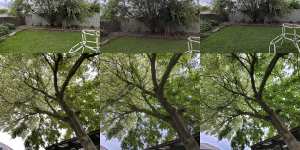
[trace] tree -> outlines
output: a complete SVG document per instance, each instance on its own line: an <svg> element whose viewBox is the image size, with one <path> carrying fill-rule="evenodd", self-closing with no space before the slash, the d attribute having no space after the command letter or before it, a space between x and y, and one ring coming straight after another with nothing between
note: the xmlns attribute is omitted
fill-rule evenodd
<svg viewBox="0 0 300 150"><path fill-rule="evenodd" d="M228 137L232 137L232 146L236 149L244 149L245 145L249 145L253 142L258 142L265 134L267 128L269 132L268 136L273 136L276 130L290 149L296 150L299 149L299 142L288 129L293 120L297 121L299 117L295 117L295 111L292 107L297 107L299 104L291 106L290 101L297 99L289 96L290 92L285 94L276 89L287 88L292 89L296 92L295 86L293 82L289 82L288 87L286 81L290 81L290 75L283 71L287 62L279 63L279 60L285 56L285 54L277 54L271 59L265 56L258 54L233 54L231 58L224 58L216 63L211 63L212 59L204 70L212 70L211 66L216 69L203 74L203 86L206 88L201 88L201 95L207 98L200 103L203 104L201 108L205 110L201 117L201 123L204 130L211 130L213 134L217 132L220 138ZM215 58L220 59L221 57Z"/></svg>
<svg viewBox="0 0 300 150"><path fill-rule="evenodd" d="M22 136L26 139L25 145L30 148L35 149L51 144L56 143L61 135L59 130L64 129L66 130L65 138L69 138L74 132L84 149L93 150L97 149L87 134L87 130L93 130L98 129L99 121L97 116L99 105L97 87L99 83L93 81L97 78L91 75L91 66L93 69L93 58L99 54L83 54L78 57L71 57L65 54L45 54L36 56L5 56L1 57L2 63L1 74L1 78L6 80L1 80L1 90L3 91L0 96L1 108L0 125L2 129L11 133L13 137ZM88 59L92 61L87 62Z"/></svg>
<svg viewBox="0 0 300 150"><path fill-rule="evenodd" d="M171 32L174 27L178 25L189 25L190 22L198 19L197 14L197 6L193 0L168 0L164 1L158 0L112 0L108 2L109 6L119 6L118 9L114 7L108 7L106 14L106 16L121 15L122 18L132 18L138 20L142 22L150 29L152 33L158 32L159 33L163 32L168 33L166 32Z"/></svg>
<svg viewBox="0 0 300 150"><path fill-rule="evenodd" d="M214 0L213 3L213 11L220 15L224 20L228 20L229 15L234 11L235 7L235 3L231 0Z"/></svg>
<svg viewBox="0 0 300 150"><path fill-rule="evenodd" d="M199 99L198 101L199 87L197 84L199 78L197 68L189 63L190 59L186 56L182 56L182 54L164 55L153 54L143 55L118 55L111 55L102 56L101 71L101 96L100 100L101 106L101 123L100 130L110 137L117 137L122 139L122 147L125 149L142 149L146 146L158 144L163 141L173 139L176 133L184 145L186 149L193 150L199 150L199 145L191 134L199 131Z"/></svg>
<svg viewBox="0 0 300 150"><path fill-rule="evenodd" d="M288 4L286 0L238 0L237 2L238 8L236 8L246 15L251 18L253 22L260 22L264 21L265 17L267 17L271 18L276 16L280 16L284 14L288 11Z"/></svg>
<svg viewBox="0 0 300 150"><path fill-rule="evenodd" d="M31 6L29 5L29 1L27 0L14 0L12 3L11 10L10 8L10 13L16 16L22 17L23 16L29 13L30 11L31 13Z"/></svg>

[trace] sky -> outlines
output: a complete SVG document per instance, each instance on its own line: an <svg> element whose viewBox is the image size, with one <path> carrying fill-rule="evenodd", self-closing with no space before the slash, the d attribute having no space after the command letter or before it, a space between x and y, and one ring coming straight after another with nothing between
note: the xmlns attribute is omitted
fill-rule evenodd
<svg viewBox="0 0 300 150"><path fill-rule="evenodd" d="M9 0L0 0L0 8L7 8L9 3L8 4Z"/></svg>
<svg viewBox="0 0 300 150"><path fill-rule="evenodd" d="M201 143L207 143L213 145L217 147L221 150L231 150L230 144L228 140L223 140L219 141L218 138L208 135L204 133L201 133L200 135ZM121 150L120 141L116 139L111 140L107 140L107 138L103 135L101 133L100 137L100 141L102 146L103 146L109 150Z"/></svg>
<svg viewBox="0 0 300 150"><path fill-rule="evenodd" d="M0 132L0 142L8 146L14 150L25 150L24 144L23 144L24 142L22 138L20 138L12 139L10 135L6 133Z"/></svg>
<svg viewBox="0 0 300 150"><path fill-rule="evenodd" d="M211 4L212 0L200 0L200 4L203 5L207 5Z"/></svg>

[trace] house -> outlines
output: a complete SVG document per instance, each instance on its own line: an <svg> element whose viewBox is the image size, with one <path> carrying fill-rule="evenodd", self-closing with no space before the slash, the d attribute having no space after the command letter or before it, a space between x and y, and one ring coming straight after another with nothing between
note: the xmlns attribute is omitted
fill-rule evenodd
<svg viewBox="0 0 300 150"><path fill-rule="evenodd" d="M70 139L69 139L56 144L54 144L45 148L47 150L83 150L83 149L77 137L75 137ZM100 130L96 130L96 131L91 132L88 134L91 139L96 146L101 150L108 150L100 145Z"/></svg>
<svg viewBox="0 0 300 150"><path fill-rule="evenodd" d="M281 136L278 135L273 137L260 142L253 145L251 147L252 150L288 150L287 146L281 137ZM300 140L300 127L297 127L290 130L292 133L296 138L296 139Z"/></svg>
<svg viewBox="0 0 300 150"><path fill-rule="evenodd" d="M179 139L175 139L175 140L167 142L151 147L144 149L147 150L185 150L184 146ZM200 133L196 133L198 134L194 134L194 136L196 140L198 143L199 145L200 143ZM213 148L212 150L214 150Z"/></svg>
<svg viewBox="0 0 300 150"><path fill-rule="evenodd" d="M0 150L13 150L13 149L6 145L0 142Z"/></svg>

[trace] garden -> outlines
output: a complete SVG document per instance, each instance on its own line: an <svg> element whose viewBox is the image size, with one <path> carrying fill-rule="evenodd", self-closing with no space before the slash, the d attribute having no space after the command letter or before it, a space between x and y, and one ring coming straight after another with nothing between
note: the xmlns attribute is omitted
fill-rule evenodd
<svg viewBox="0 0 300 150"><path fill-rule="evenodd" d="M152 1L148 3L139 1L122 1L110 0L103 3L103 10L101 27L102 33L101 39L103 43L101 49L101 50L111 52L113 51L118 52L183 52L188 51L188 36L199 36L199 10L196 1L170 1L166 2L160 1ZM111 24L118 25L115 29L111 30ZM199 49L199 44L195 44L195 49Z"/></svg>
<svg viewBox="0 0 300 150"><path fill-rule="evenodd" d="M0 52L23 53L61 52L67 52L76 44L81 41L81 29L92 29L99 28L99 22L97 22L97 16L99 16L100 9L100 5L97 0L93 1L76 0L71 2L65 1L61 2L58 6L56 3L50 3L51 7L44 8L46 1L36 1L32 3L18 0L13 2L7 12L10 16L0 18L0 22L5 22L0 25ZM18 25L14 24L18 20L22 20L22 24L18 23Z"/></svg>
<svg viewBox="0 0 300 150"><path fill-rule="evenodd" d="M270 42L276 37L282 35L282 27L283 23L296 24L300 22L299 13L300 6L298 1L272 1L272 3L265 3L259 0L256 5L252 5L257 2L246 1L243 3L240 1L235 2L230 0L223 1L215 0L212 7L203 7L202 10L213 12L214 19L207 15L202 15L200 28L201 32L201 51L206 52L269 52ZM282 44L278 44L277 49L278 52L299 52L293 41L284 40ZM300 28L294 29L296 30L290 29L285 32L294 34L294 31L300 36ZM298 44L300 43L299 37L295 37ZM274 52L272 48L270 52Z"/></svg>

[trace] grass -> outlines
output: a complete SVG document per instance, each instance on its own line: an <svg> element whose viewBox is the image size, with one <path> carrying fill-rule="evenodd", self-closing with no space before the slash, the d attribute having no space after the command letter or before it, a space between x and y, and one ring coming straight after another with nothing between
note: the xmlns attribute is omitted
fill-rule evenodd
<svg viewBox="0 0 300 150"><path fill-rule="evenodd" d="M259 26L228 26L217 32L212 34L203 40L201 42L201 48L202 52L230 53L233 52L247 53L248 52L256 52L260 53L269 52L269 44L271 40L281 33L281 27ZM294 46L291 42L284 42L283 46L278 49L278 52L298 52Z"/></svg>
<svg viewBox="0 0 300 150"><path fill-rule="evenodd" d="M70 49L72 47L81 40L81 32L61 32L57 31L37 30L26 30L17 33L17 34L2 41L0 41L0 53L34 53L51 52L55 53L58 52L68 52ZM187 52L187 40L174 40L166 39L146 38L124 37L119 37L121 38L114 39L105 45L101 47L101 52L109 52L132 53L141 53L145 52L149 53L154 52Z"/></svg>
<svg viewBox="0 0 300 150"><path fill-rule="evenodd" d="M3 53L31 53L52 52L68 52L71 47L80 41L81 36L81 32L61 32L57 31L37 30L27 30L19 32L14 36L10 37L2 41L0 41L0 52Z"/></svg>
<svg viewBox="0 0 300 150"><path fill-rule="evenodd" d="M186 52L187 50L187 40L178 40L149 38L128 37L119 37L121 38L114 39L109 42L100 48L104 52L112 52L133 53L154 52L159 52L157 53L164 52Z"/></svg>

